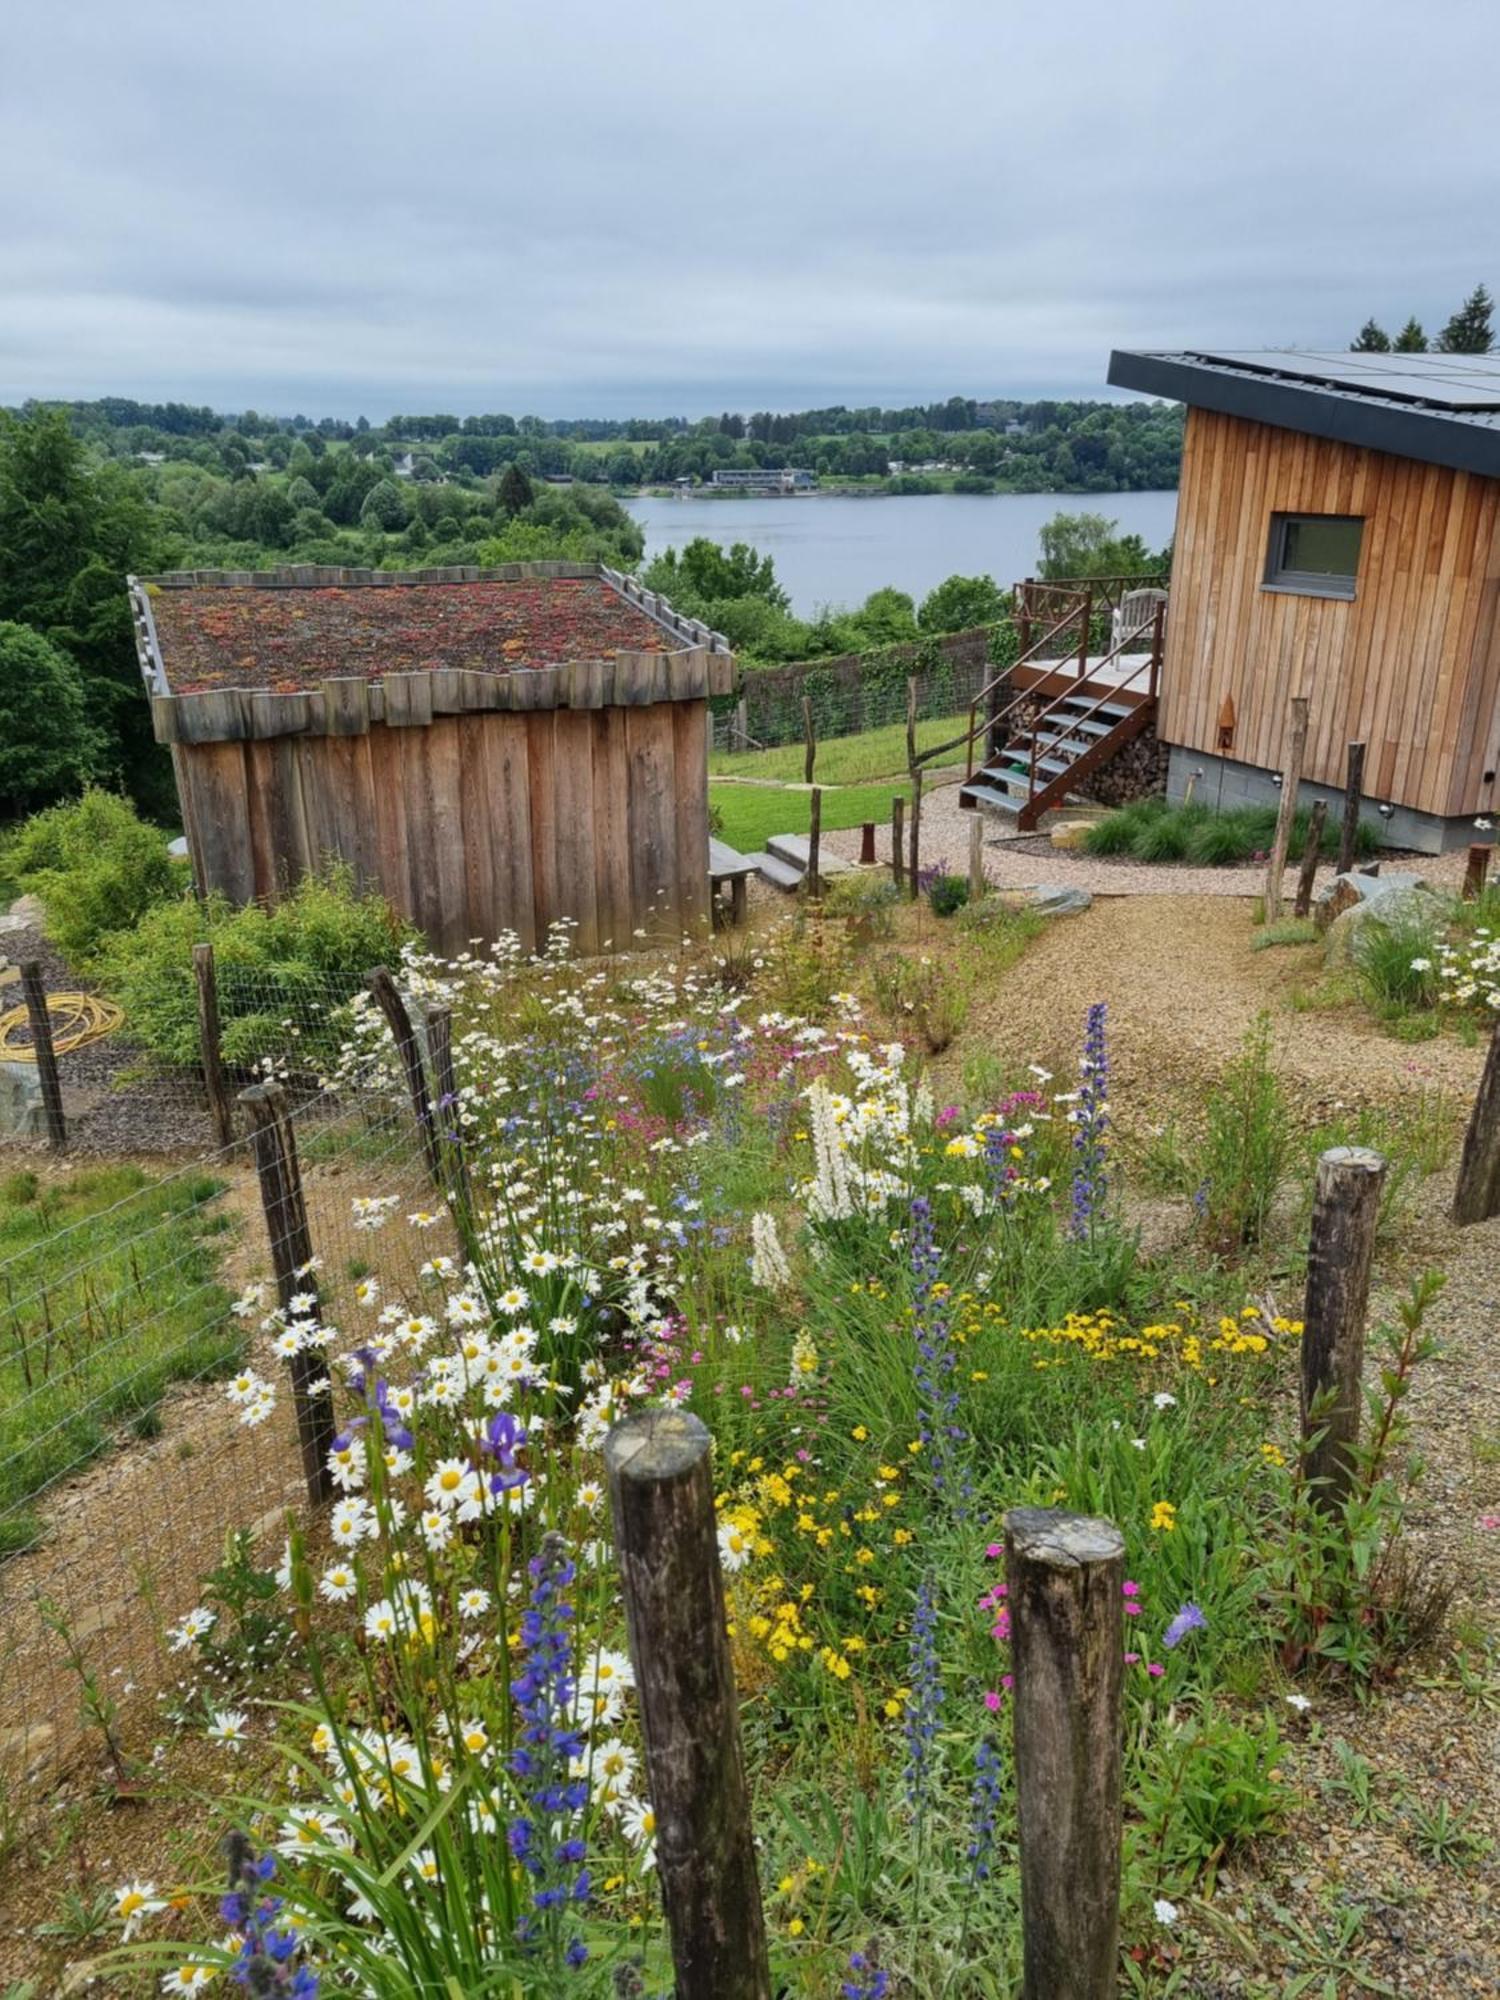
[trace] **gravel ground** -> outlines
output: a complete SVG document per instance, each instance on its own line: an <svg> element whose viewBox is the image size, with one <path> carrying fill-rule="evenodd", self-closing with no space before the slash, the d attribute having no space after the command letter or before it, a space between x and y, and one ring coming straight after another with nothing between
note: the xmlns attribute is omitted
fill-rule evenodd
<svg viewBox="0 0 1500 2000"><path fill-rule="evenodd" d="M89 1155L195 1154L216 1150L216 1139L201 1088L195 1078L176 1075L131 1077L145 1066L145 1054L123 1029L58 1058L70 1152ZM0 935L0 967L33 958L39 962L48 992L96 990L68 966L40 930L30 929ZM45 1150L45 1142L0 1138L0 1150L11 1153ZM0 1012L20 1003L19 987L0 986Z"/></svg>
<svg viewBox="0 0 1500 2000"><path fill-rule="evenodd" d="M987 877L997 888L1029 887L1041 882L1084 889L1096 895L1167 894L1180 896L1259 897L1264 891L1266 870L1261 863L1231 868L1200 868L1089 857L1053 849L1037 836L1018 836L1003 829L998 819L986 814L985 868ZM923 792L921 852L926 861L945 861L953 872L967 873L971 814L959 807L957 782ZM1460 851L1446 856L1402 858L1400 865L1416 867L1432 884L1457 891L1463 877L1464 854ZM851 860L858 859L860 834L857 829L823 836L833 850ZM890 830L888 824L877 831L877 853L882 864L890 864ZM1295 892L1297 869L1289 869L1283 879L1288 900Z"/></svg>

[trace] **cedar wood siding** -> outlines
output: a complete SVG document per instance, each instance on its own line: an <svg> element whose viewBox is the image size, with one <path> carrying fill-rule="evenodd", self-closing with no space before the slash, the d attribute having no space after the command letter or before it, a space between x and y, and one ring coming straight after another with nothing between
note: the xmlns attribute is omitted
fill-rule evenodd
<svg viewBox="0 0 1500 2000"><path fill-rule="evenodd" d="M1221 705L1232 697L1237 721L1228 756L1273 771L1281 766L1289 698L1304 693L1311 699L1305 777L1341 786L1347 741L1366 741L1366 794L1446 818L1488 808L1493 798L1481 777L1500 760L1500 481L1356 447L1194 407L1187 416L1158 731L1168 743L1215 754ZM1361 515L1365 523L1354 599L1318 598L1262 588L1272 514L1277 511Z"/></svg>

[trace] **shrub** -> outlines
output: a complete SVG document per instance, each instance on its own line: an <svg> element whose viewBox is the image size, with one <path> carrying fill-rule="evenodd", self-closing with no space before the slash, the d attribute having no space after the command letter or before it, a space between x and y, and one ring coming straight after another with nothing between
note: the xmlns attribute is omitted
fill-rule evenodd
<svg viewBox="0 0 1500 2000"><path fill-rule="evenodd" d="M1354 969L1365 999L1378 1010L1398 1013L1434 1007L1442 990L1437 960L1439 941L1434 923L1419 915L1409 914L1383 920L1371 916L1361 925L1353 950Z"/></svg>
<svg viewBox="0 0 1500 2000"><path fill-rule="evenodd" d="M828 885L824 905L828 915L844 918L849 925L851 936L862 942L891 936L894 926L894 912L900 900L900 894L893 880L888 875L860 873L833 877Z"/></svg>
<svg viewBox="0 0 1500 2000"><path fill-rule="evenodd" d="M1084 837L1084 850L1091 855L1128 855L1146 862L1187 861L1198 866L1233 866L1269 852L1274 839L1277 809L1269 805L1238 806L1218 813L1203 801L1171 805L1158 797L1124 806L1090 827ZM1294 862L1301 859L1310 823L1310 810L1302 809L1294 816L1287 855ZM1356 852L1361 858L1376 851L1380 831L1374 822L1361 820L1356 837ZM1325 822L1320 849L1326 857L1338 853L1340 826L1332 819Z"/></svg>
<svg viewBox="0 0 1500 2000"><path fill-rule="evenodd" d="M77 800L34 815L20 830L11 849L11 863L23 888L40 896L46 907L46 932L69 960L82 967L99 959L112 935L136 923L153 906L172 896L179 883L161 830L141 820L126 799L99 789L89 789Z"/></svg>
<svg viewBox="0 0 1500 2000"><path fill-rule="evenodd" d="M953 916L969 902L969 886L966 876L945 873L934 876L927 889L928 901L935 915L939 917Z"/></svg>
<svg viewBox="0 0 1500 2000"><path fill-rule="evenodd" d="M237 909L221 896L179 899L151 910L135 929L113 937L104 964L105 981L126 1012L131 1031L156 1058L171 1065L195 1065L200 1055L191 954L195 943L213 943L224 1058L236 1067L249 1067L265 1056L301 1050L300 1067L316 1068L331 1061L347 1027L342 1013L372 967L396 955L411 932L378 895L359 895L347 868L333 868L322 876L306 878L272 911L255 904Z"/></svg>

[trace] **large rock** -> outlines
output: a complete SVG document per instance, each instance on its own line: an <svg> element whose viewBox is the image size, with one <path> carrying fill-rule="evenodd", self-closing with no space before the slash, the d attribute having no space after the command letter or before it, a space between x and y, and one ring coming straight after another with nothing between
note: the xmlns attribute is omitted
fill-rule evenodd
<svg viewBox="0 0 1500 2000"><path fill-rule="evenodd" d="M39 1075L35 1063L0 1062L0 1139L34 1139L46 1134Z"/></svg>
<svg viewBox="0 0 1500 2000"><path fill-rule="evenodd" d="M1089 908L1092 901L1090 893L1080 888L1058 884L1038 884L1028 889L1014 889L999 891L999 900L1011 911L1027 910L1048 917L1076 914Z"/></svg>
<svg viewBox="0 0 1500 2000"><path fill-rule="evenodd" d="M1321 884L1314 899L1313 916L1318 928L1325 931L1337 917L1355 905L1378 901L1386 895L1414 888L1427 889L1429 885L1424 877L1412 871L1398 871L1372 876L1358 871L1329 877Z"/></svg>
<svg viewBox="0 0 1500 2000"><path fill-rule="evenodd" d="M1391 888L1384 895L1364 897L1345 908L1328 924L1324 946L1326 964L1332 968L1357 963L1361 941L1371 924L1396 926L1428 934L1435 940L1441 933L1449 915L1449 904L1415 879L1402 886Z"/></svg>
<svg viewBox="0 0 1500 2000"><path fill-rule="evenodd" d="M9 907L9 915L21 918L27 926L40 928L45 916L45 909L41 900L33 894L25 894L13 901Z"/></svg>

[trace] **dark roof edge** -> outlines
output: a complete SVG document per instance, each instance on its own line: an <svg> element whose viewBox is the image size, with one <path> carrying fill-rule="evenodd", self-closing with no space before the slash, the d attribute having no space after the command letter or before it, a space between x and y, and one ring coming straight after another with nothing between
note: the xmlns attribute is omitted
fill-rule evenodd
<svg viewBox="0 0 1500 2000"><path fill-rule="evenodd" d="M1177 354L1117 350L1112 353L1106 380L1114 385L1366 449L1376 450L1462 471L1500 478L1500 430L1460 422L1437 413L1376 402L1366 397L1268 377Z"/></svg>

